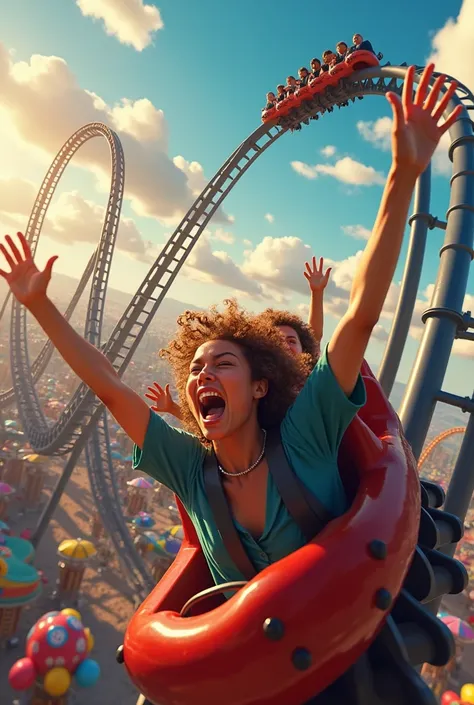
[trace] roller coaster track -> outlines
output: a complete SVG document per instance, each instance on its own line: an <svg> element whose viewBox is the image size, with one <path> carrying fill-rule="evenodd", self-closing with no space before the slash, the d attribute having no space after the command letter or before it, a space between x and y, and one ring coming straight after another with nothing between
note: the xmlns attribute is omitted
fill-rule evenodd
<svg viewBox="0 0 474 705"><path fill-rule="evenodd" d="M429 443L423 451L419 459L418 464L418 469L420 469L434 449L443 441L449 437L456 434L464 434L466 429L463 427L454 427L441 433Z"/></svg>
<svg viewBox="0 0 474 705"><path fill-rule="evenodd" d="M63 472L38 528L39 538L85 446L92 492L101 516L138 597L142 597L151 586L151 579L141 558L135 551L127 528L123 520L107 435L107 418L102 404L84 384L80 384L55 424L50 426L43 413L34 384L44 371L52 354L52 347L48 342L31 365L28 352L25 309L13 300L11 320L11 363L13 388L0 394L0 408L4 408L16 399L23 428L34 450L40 454L58 456L70 454ZM227 159L192 205L154 263L116 325L103 350L118 374L122 376L175 278L206 226L226 197L259 156L290 129L338 103L366 95L385 95L389 90L400 94L406 68L388 66L363 70L305 103L292 115L281 120L280 124L269 123L259 126ZM81 128L64 145L54 160L42 184L29 221L26 235L34 254L48 207L62 173L78 148L91 138L100 137L107 139L112 155L112 176L111 191L99 245L88 265L66 314L70 316L91 275L93 279L85 328L85 338L97 347L101 346L101 332L106 290L119 220L123 190L124 167L122 150L118 136L104 125L94 122ZM468 89L460 86L457 93L468 111L474 109Z"/></svg>

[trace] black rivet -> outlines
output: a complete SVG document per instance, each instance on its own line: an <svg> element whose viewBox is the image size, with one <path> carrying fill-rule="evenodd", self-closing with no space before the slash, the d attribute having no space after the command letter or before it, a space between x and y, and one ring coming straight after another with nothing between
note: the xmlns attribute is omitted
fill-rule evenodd
<svg viewBox="0 0 474 705"><path fill-rule="evenodd" d="M302 671L306 670L311 667L312 661L312 657L310 652L308 649L300 647L294 650L292 656L292 662L295 668Z"/></svg>
<svg viewBox="0 0 474 705"><path fill-rule="evenodd" d="M123 645L121 645L117 648L115 657L117 662L120 664L123 664L124 662Z"/></svg>
<svg viewBox="0 0 474 705"><path fill-rule="evenodd" d="M267 618L264 622L263 626L263 630L267 638L273 641L277 641L283 638L284 634L284 625L282 621L276 618Z"/></svg>
<svg viewBox="0 0 474 705"><path fill-rule="evenodd" d="M375 597L375 601L376 607L382 610L387 610L391 608L392 602L392 597L390 592L384 588L380 588L376 593Z"/></svg>
<svg viewBox="0 0 474 705"><path fill-rule="evenodd" d="M378 560L382 560L386 559L387 555L387 548L386 543L377 539L375 539L370 542L369 546L369 550L371 554L374 558Z"/></svg>

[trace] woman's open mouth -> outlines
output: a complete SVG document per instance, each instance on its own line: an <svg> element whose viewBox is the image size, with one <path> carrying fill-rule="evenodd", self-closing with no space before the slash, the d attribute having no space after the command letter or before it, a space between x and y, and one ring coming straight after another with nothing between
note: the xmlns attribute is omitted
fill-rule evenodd
<svg viewBox="0 0 474 705"><path fill-rule="evenodd" d="M224 413L226 404L224 400L217 391L203 391L198 396L199 411L204 425L212 425L218 422Z"/></svg>

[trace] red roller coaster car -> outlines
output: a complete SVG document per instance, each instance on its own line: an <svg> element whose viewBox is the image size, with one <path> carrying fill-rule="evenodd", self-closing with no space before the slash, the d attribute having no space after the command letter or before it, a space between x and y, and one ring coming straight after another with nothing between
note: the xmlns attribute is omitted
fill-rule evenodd
<svg viewBox="0 0 474 705"><path fill-rule="evenodd" d="M349 55L345 60L349 67L351 67L353 71L361 70L366 68L373 67L379 65L379 61L376 55L370 51L366 50L356 50Z"/></svg>
<svg viewBox="0 0 474 705"><path fill-rule="evenodd" d="M327 86L334 86L343 78L347 77L354 71L379 65L379 61L376 55L369 51L365 50L356 50L343 61L335 65L328 71L324 72L318 77L312 80L309 85L309 90L305 90L308 86L301 89L276 105L278 107L262 111L262 122L266 123L276 120L280 117L286 116L293 108L299 107L302 101L310 99L318 93L323 91Z"/></svg>
<svg viewBox="0 0 474 705"><path fill-rule="evenodd" d="M153 702L162 705L300 705L326 688L364 653L382 626L393 600L399 593L417 542L420 512L420 486L414 459L402 435L399 420L365 362L362 371L369 399L344 436L339 462L348 492L351 478L357 480L348 512L330 523L317 537L301 549L265 569L228 600L199 602L186 619L182 608L194 596L213 584L193 526L184 509L180 508L186 538L174 563L133 617L127 629L123 650L124 663L135 685Z"/></svg>

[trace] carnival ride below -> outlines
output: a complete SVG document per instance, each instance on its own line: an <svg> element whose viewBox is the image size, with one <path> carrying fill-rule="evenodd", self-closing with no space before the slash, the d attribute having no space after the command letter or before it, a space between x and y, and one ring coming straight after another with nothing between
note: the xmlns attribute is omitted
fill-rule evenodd
<svg viewBox="0 0 474 705"><path fill-rule="evenodd" d="M402 694L404 704L430 702L419 698L423 683L406 658L401 660L394 646L403 642L402 632L410 625L412 639L428 631L436 645L430 661L443 662L453 648L452 637L444 624L424 613L417 600L431 598L438 591L460 592L467 583L464 567L434 551L436 541L429 531L436 528L437 510L429 507L428 486L420 486L415 460L404 438L399 420L366 363L362 371L368 400L344 436L339 463L348 493L354 498L347 514L333 521L307 545L266 569L247 583L228 583L214 587L195 531L184 507L180 504L185 538L175 562L132 618L120 656L133 680L150 701L162 705L205 705L225 699L226 705L302 705L336 681L365 653L385 625L384 640L389 629L395 642L385 656L392 669L395 691ZM463 529L456 517L443 515L458 539ZM240 591L228 600L216 599L225 592L236 589ZM346 585L358 586L349 599ZM387 616L397 600L392 618ZM443 575L436 574L436 568L442 566ZM365 698L364 705L378 701ZM203 605L211 609L201 613Z"/></svg>

